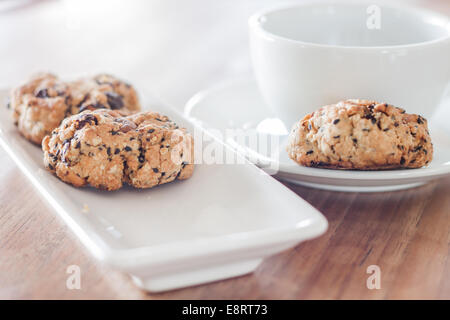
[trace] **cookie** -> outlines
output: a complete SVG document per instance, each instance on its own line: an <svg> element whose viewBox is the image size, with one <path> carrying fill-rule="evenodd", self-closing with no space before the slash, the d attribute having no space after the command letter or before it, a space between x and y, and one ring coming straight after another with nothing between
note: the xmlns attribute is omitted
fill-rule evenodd
<svg viewBox="0 0 450 320"><path fill-rule="evenodd" d="M36 144L40 144L43 137L57 127L65 116L69 108L68 100L70 95L70 89L68 85L60 80L54 75L46 73L41 73L35 75L26 83L12 91L10 97L10 106L13 111L13 117L14 121L22 135Z"/></svg>
<svg viewBox="0 0 450 320"><path fill-rule="evenodd" d="M303 166L336 169L376 170L402 168L419 168L426 165L432 161L433 147L427 126L427 121L419 115L408 114L402 109L387 104L364 100L345 100L336 104L325 106L306 116L294 125L289 136L287 150L289 157Z"/></svg>
<svg viewBox="0 0 450 320"><path fill-rule="evenodd" d="M58 126L65 117L87 110L103 108L115 110L124 110L130 113L140 110L140 105L135 90L128 84L109 75L101 75L72 82L64 82L58 79L54 74L42 73L34 76L24 84L12 90L10 97L10 105L13 110L13 118L21 134L29 140L37 144L41 144L42 139Z"/></svg>
<svg viewBox="0 0 450 320"><path fill-rule="evenodd" d="M140 106L136 92L132 86L107 74L102 74L91 78L87 78L72 82L69 85L71 89L70 99L69 102L71 106L70 114L76 114L88 110L92 111L97 109L126 110L136 112L140 110Z"/></svg>
<svg viewBox="0 0 450 320"><path fill-rule="evenodd" d="M123 112L103 109L93 111L87 110L67 118L50 135L45 137L42 143L45 166L62 180L77 187L88 185L101 189L110 190L117 190L125 183L138 188L149 188L179 179L188 179L192 174L194 169L193 158L193 137L184 129L179 127L165 116L152 112L143 112L131 115L125 116Z"/></svg>

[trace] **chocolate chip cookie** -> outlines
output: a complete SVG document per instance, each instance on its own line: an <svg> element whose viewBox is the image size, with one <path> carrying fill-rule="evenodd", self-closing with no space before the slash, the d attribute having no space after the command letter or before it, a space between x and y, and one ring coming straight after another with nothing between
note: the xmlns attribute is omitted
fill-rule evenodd
<svg viewBox="0 0 450 320"><path fill-rule="evenodd" d="M13 117L14 121L22 135L36 144L40 144L43 137L57 127L65 116L70 107L69 103L70 91L69 85L60 80L54 75L46 73L41 73L33 76L29 81L12 91L10 97L10 105L13 111Z"/></svg>
<svg viewBox="0 0 450 320"><path fill-rule="evenodd" d="M118 110L127 110L132 112L136 112L140 110L140 105L135 91L130 85L107 74L102 74L91 78L87 78L76 81L70 83L71 92L69 102L71 107L70 114L75 114L87 110L105 109Z"/></svg>
<svg viewBox="0 0 450 320"><path fill-rule="evenodd" d="M57 175L61 180L78 187L87 185L106 190L117 190L125 183L138 188L149 188L179 179L187 179L192 175L194 168L193 149L193 137L184 129L179 127L165 116L152 112L143 112L125 116L122 111L101 109L92 111L87 110L67 118L50 135L45 137L42 143L45 166Z"/></svg>
<svg viewBox="0 0 450 320"><path fill-rule="evenodd" d="M419 168L431 162L433 154L433 147L427 126L427 121L419 115L407 114L403 109L387 104L364 100L347 100L331 105L325 106L306 116L294 125L289 136L287 151L290 158L304 166L337 169L375 170L401 168Z"/></svg>
<svg viewBox="0 0 450 320"><path fill-rule="evenodd" d="M63 82L54 75L47 73L41 73L34 76L24 84L12 90L10 97L10 105L13 110L13 118L22 135L36 144L40 144L44 136L50 134L52 130L58 126L64 118L82 111L103 108L115 110L125 110L130 112L139 111L140 105L135 90L128 84L109 75L101 75L72 82Z"/></svg>

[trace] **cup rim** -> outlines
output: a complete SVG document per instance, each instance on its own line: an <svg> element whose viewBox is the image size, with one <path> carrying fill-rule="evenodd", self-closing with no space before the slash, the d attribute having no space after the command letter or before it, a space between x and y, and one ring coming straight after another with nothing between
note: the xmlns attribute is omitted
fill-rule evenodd
<svg viewBox="0 0 450 320"><path fill-rule="evenodd" d="M311 1L299 4L287 4L274 6L263 9L251 15L248 20L248 25L250 30L269 39L274 41L276 40L289 42L294 44L305 45L312 47L323 48L345 49L350 50L358 49L361 50L381 50L414 48L441 43L450 40L450 17L432 10L423 8L418 6L380 3L376 4L386 8L399 9L418 14L422 16L427 16L439 19L442 23L441 27L448 30L446 35L435 39L412 43L395 45L375 46L350 46L330 44L324 44L300 40L282 36L269 31L262 26L260 19L263 16L275 12L290 9L308 7L318 7L343 4L344 5L362 6L363 5L372 5L368 2L340 1L341 2L331 1L323 1L315 2Z"/></svg>

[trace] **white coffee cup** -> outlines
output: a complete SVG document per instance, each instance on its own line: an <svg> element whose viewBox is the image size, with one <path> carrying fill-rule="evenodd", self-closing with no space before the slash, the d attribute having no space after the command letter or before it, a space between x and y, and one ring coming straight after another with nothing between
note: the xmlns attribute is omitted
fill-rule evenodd
<svg viewBox="0 0 450 320"><path fill-rule="evenodd" d="M354 98L367 99L385 102L404 108L407 112L420 114L429 117L442 100L450 79L450 23L447 17L430 11L409 7L347 3L311 3L309 4L281 7L263 11L252 16L249 21L251 55L257 83L264 98L288 127L308 113L312 112L322 106L346 99Z"/></svg>

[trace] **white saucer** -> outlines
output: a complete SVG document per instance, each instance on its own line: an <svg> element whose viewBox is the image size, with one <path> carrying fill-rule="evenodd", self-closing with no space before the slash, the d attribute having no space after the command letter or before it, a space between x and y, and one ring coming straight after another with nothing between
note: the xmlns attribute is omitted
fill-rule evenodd
<svg viewBox="0 0 450 320"><path fill-rule="evenodd" d="M262 151L245 141L229 138L223 135L223 140L245 155L253 162L271 174L275 174L282 179L298 184L321 189L354 192L382 192L413 188L450 174L450 137L437 127L429 128L434 144L434 159L428 166L418 169L389 170L381 171L354 171L334 170L303 167L289 159L285 150L285 145L288 131L280 120L276 117L276 113L268 108L261 96L253 79L241 79L223 83L205 91L198 93L189 100L185 107L185 115L195 121L200 125L209 130L216 129L223 133L228 129L241 129L249 133L256 133L259 139L265 139L272 142L269 146L269 151Z"/></svg>

